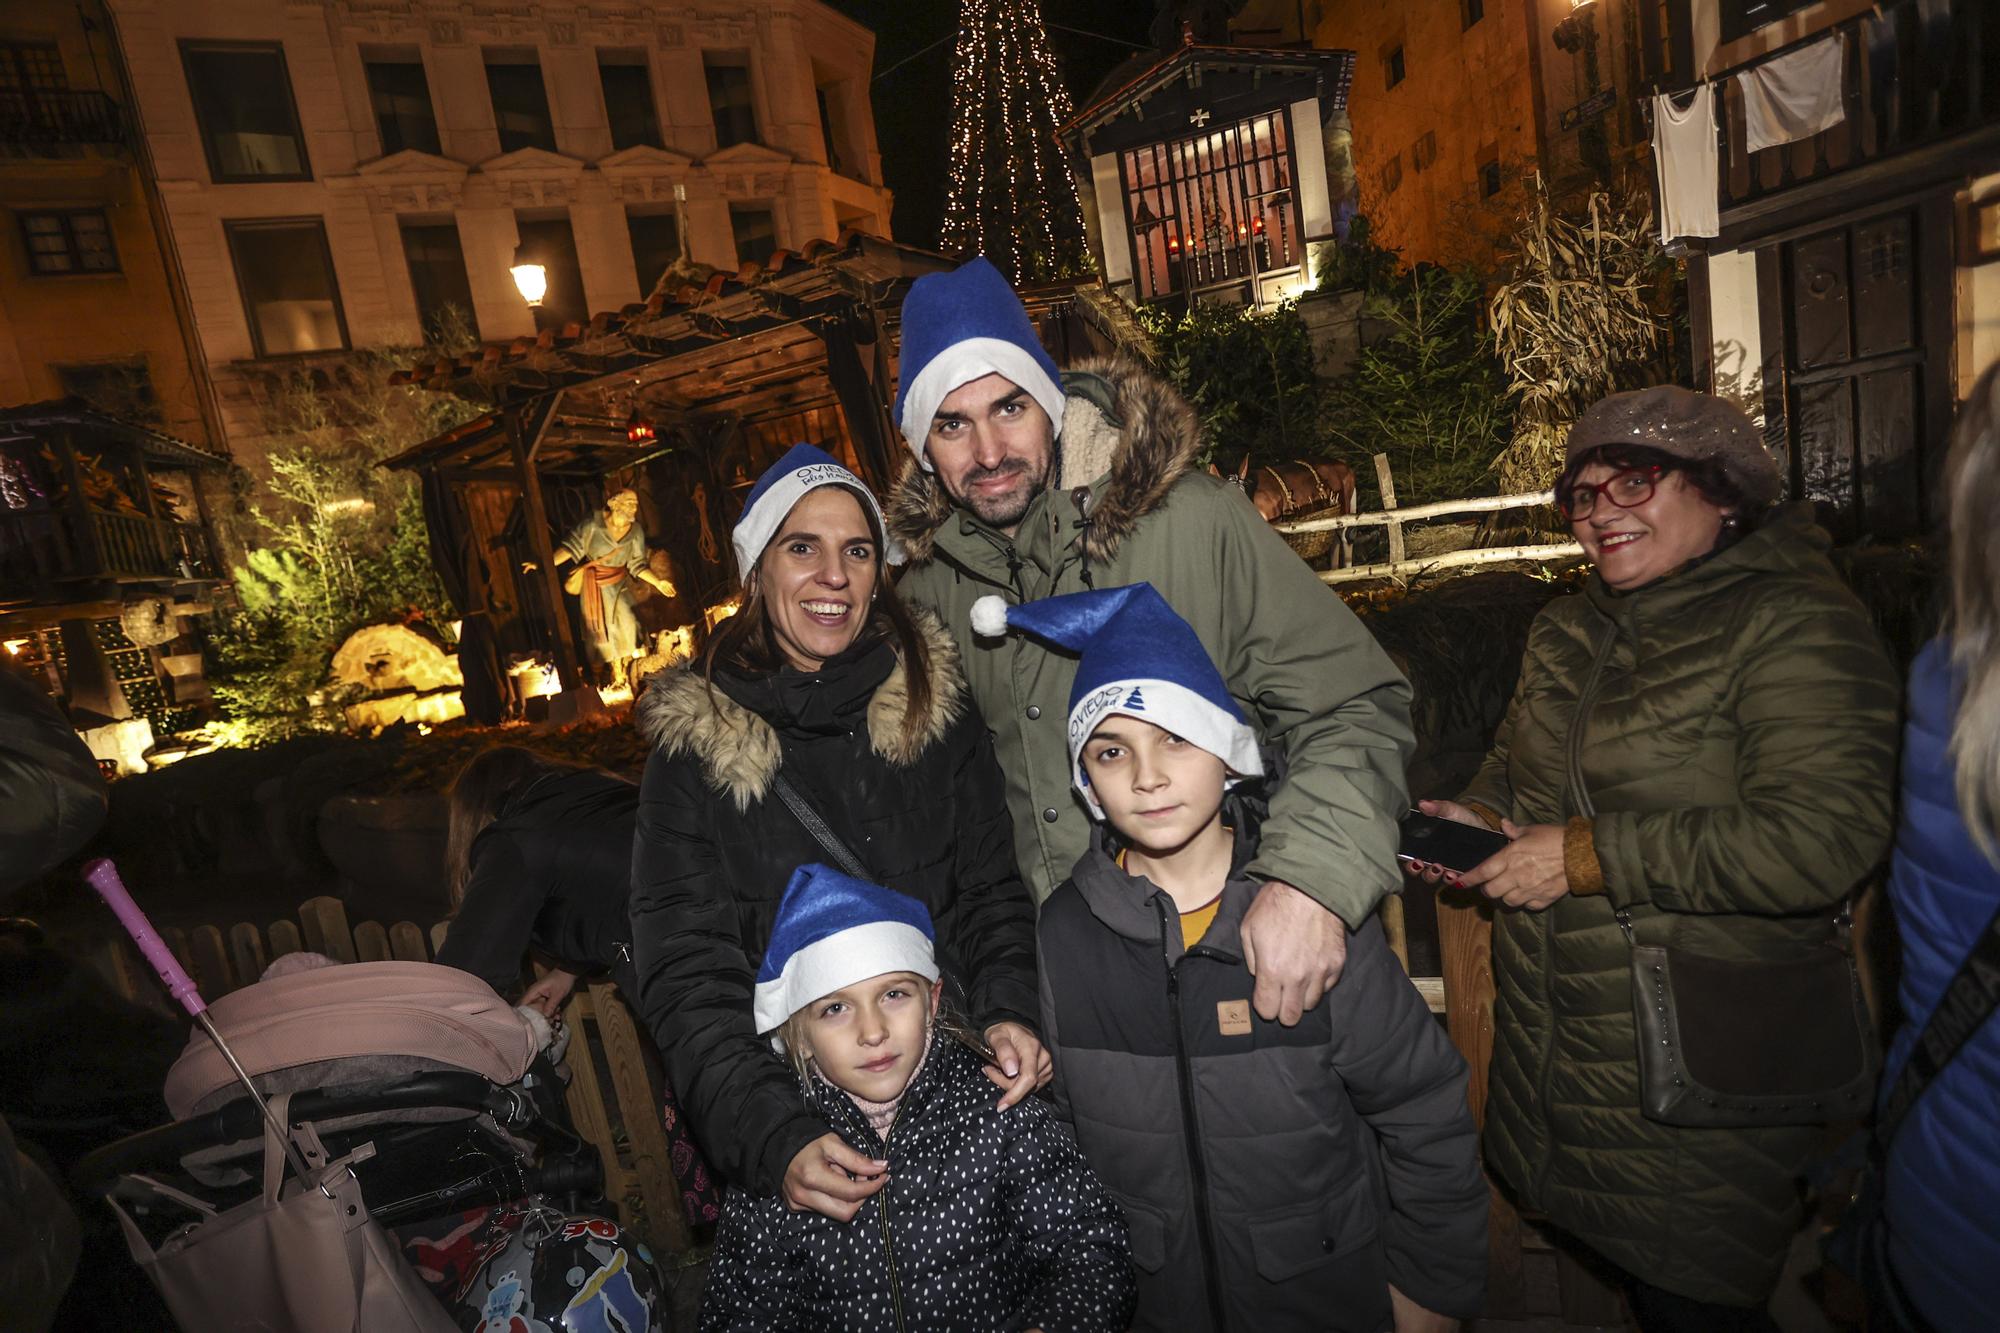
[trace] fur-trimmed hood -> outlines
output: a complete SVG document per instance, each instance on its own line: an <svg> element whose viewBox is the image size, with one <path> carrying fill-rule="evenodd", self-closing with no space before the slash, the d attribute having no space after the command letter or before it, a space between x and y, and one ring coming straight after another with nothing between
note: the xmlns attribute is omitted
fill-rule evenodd
<svg viewBox="0 0 2000 1333"><path fill-rule="evenodd" d="M1058 445L1060 470L1055 487L1067 491L1105 479L1083 537L1089 560L1108 563L1140 520L1160 505L1174 484L1191 469L1200 446L1200 424L1194 409L1174 387L1137 361L1125 357L1088 358L1063 375L1068 397ZM954 506L935 473L923 471L912 458L905 463L886 506L890 534L904 546L911 566L922 565L934 556L936 531L952 516Z"/></svg>
<svg viewBox="0 0 2000 1333"><path fill-rule="evenodd" d="M764 718L709 684L692 662L653 676L635 708L634 722L644 740L670 757L684 753L696 757L710 786L732 797L739 812L763 798L783 759L778 732ZM955 642L932 613L914 608L910 612L928 651L932 688L928 712L914 738L907 736L902 723L910 706L907 672L901 658L870 698L866 716L871 751L892 764L906 768L943 737L964 706L965 682Z"/></svg>

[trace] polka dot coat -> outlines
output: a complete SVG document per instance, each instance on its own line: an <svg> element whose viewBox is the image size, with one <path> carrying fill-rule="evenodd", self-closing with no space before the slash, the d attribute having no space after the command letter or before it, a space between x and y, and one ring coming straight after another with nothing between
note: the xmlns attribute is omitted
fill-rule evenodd
<svg viewBox="0 0 2000 1333"><path fill-rule="evenodd" d="M976 1056L954 1040L938 1037L884 1142L843 1095L825 1086L814 1089L815 1108L857 1149L890 1162L889 1183L848 1223L788 1208L780 1198L730 1191L701 1308L701 1330L884 1333L1012 1333L1033 1328L1052 1333L1114 1333L1127 1327L1133 1310L1134 1291L1124 1219L1085 1163L1067 1130L1039 1097L1000 1112L1000 1090L986 1077Z"/></svg>

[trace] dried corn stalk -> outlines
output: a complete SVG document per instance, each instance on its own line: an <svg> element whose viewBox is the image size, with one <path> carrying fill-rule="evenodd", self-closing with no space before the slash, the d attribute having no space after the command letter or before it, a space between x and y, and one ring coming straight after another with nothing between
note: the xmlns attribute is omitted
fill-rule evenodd
<svg viewBox="0 0 2000 1333"><path fill-rule="evenodd" d="M1497 289L1490 306L1492 330L1518 408L1512 441L1494 462L1503 493L1520 493L1547 488L1558 476L1568 429L1583 409L1607 394L1645 382L1668 324L1654 306L1660 272L1668 261L1656 242L1650 211L1630 212L1601 191L1592 193L1582 216L1565 216L1552 209L1546 184L1536 175L1531 209L1517 234L1512 278Z"/></svg>

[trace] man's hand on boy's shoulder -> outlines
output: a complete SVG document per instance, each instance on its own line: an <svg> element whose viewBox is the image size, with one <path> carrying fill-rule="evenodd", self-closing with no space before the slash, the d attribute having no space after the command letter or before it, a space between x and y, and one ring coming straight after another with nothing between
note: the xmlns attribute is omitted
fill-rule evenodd
<svg viewBox="0 0 2000 1333"><path fill-rule="evenodd" d="M1279 880L1267 881L1244 916L1241 933L1245 964L1256 980L1252 1003L1262 1019L1295 1026L1339 979L1346 961L1346 935L1342 919L1300 890Z"/></svg>
<svg viewBox="0 0 2000 1333"><path fill-rule="evenodd" d="M1004 1021L988 1027L982 1035L994 1058L985 1068L986 1076L1005 1091L997 1109L1006 1110L1049 1082L1053 1073L1052 1056L1036 1034L1023 1024Z"/></svg>

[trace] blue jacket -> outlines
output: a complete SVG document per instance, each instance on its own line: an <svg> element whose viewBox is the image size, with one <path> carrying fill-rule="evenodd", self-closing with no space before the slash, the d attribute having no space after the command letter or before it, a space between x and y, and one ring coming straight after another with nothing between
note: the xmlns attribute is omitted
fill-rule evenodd
<svg viewBox="0 0 2000 1333"><path fill-rule="evenodd" d="M1885 1183L1891 1259L1914 1303L1941 1331L1990 1327L2000 1304L2000 1077L2000 1015L1989 1019L1934 1081L1903 1123L1891 1145ZM1945 988L2000 903L2000 871L1979 852L1958 809L1949 745L1957 693L1946 639L1929 643L1912 666L1902 776L1902 804L1890 890L1902 940L1901 1002L1907 1023L1891 1047L1882 1087L1892 1088L1918 1035Z"/></svg>

